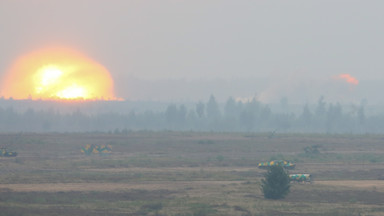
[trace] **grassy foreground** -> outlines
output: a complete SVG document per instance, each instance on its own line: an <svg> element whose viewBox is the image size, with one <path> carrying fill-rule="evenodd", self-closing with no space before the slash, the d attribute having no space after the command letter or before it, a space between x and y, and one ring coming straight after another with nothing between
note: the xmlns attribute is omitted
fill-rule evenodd
<svg viewBox="0 0 384 216"><path fill-rule="evenodd" d="M129 215L293 215L384 215L384 135L328 135L306 134L274 134L212 133L176 132L130 132L125 134L104 134L100 133L78 134L0 134L0 146L5 146L17 151L19 155L15 158L0 158L0 215ZM311 173L314 177L313 184L292 184L291 193L284 199L275 201L263 199L260 189L260 181L265 171L257 168L257 163L272 159L285 159L293 161L298 165L290 173ZM109 143L112 147L112 154L84 156L79 149L87 144L104 145ZM306 153L303 148L317 146L319 153Z"/></svg>

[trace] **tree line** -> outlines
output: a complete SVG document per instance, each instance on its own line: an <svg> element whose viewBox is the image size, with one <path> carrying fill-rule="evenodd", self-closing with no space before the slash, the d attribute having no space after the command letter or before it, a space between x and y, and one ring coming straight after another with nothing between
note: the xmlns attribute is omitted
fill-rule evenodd
<svg viewBox="0 0 384 216"><path fill-rule="evenodd" d="M6 132L101 132L122 133L139 130L150 130L159 131L163 130L182 131L206 131L229 132L279 132L286 133L290 132L307 133L382 133L384 129L384 115L365 116L365 105L359 105L346 111L340 103L328 103L321 97L315 106L304 105L299 113L272 111L269 105L262 103L255 98L245 102L237 101L233 98L229 98L224 104L219 104L212 94L207 102L197 102L194 107L188 107L182 104L171 104L161 111L148 111L138 112L133 110L122 114L115 112L88 115L85 110L79 110L69 113L62 113L52 110L39 110L29 109L23 112L17 112L12 107L0 108L0 131Z"/></svg>

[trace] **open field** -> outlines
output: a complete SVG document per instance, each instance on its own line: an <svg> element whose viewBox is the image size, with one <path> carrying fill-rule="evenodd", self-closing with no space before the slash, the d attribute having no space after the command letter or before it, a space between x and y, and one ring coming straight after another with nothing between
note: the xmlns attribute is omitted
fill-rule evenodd
<svg viewBox="0 0 384 216"><path fill-rule="evenodd" d="M333 135L277 134L272 137L268 134L169 132L148 132L144 131L120 134L85 133L75 134L0 134L0 145L11 148L20 154L15 158L0 158L0 215L154 215L303 215L384 215L384 135ZM260 182L265 171L257 168L257 163L272 159L286 159L296 162L296 169L290 173L311 173L314 177L313 184L292 184L291 192L285 199L276 201L264 199L260 190ZM112 154L103 156L98 155L84 156L79 149L87 144L112 145ZM318 145L320 153L316 154L305 153L303 148Z"/></svg>

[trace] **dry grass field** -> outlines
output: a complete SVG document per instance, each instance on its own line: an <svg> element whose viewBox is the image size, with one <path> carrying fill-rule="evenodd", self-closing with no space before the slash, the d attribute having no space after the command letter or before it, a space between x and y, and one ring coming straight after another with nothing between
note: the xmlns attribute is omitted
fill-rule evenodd
<svg viewBox="0 0 384 216"><path fill-rule="evenodd" d="M0 134L0 146L5 146L19 152L16 158L0 158L0 215L47 215L82 215L166 215L177 216L228 215L234 216L259 215L384 215L384 135L330 135L308 134L276 134L272 137L268 134L175 132L152 132L142 131L123 134L91 133L67 134ZM315 179L312 183L292 184L290 194L282 200L265 200L260 190L260 183L266 170L257 169L257 163L274 159L286 159L296 163L296 168L289 173L311 173ZM112 147L112 153L108 155L98 155L84 156L79 149L87 144L104 145L109 143ZM319 150L317 154L305 153L304 148L317 145Z"/></svg>

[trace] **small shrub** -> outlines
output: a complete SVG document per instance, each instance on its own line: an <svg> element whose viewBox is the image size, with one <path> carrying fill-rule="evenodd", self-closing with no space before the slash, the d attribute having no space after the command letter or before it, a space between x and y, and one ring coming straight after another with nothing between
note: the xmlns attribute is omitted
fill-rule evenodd
<svg viewBox="0 0 384 216"><path fill-rule="evenodd" d="M289 176L282 166L271 166L268 170L268 171L265 175L265 179L262 179L262 182L261 189L266 199L279 199L283 198L288 194L290 189L290 185Z"/></svg>

